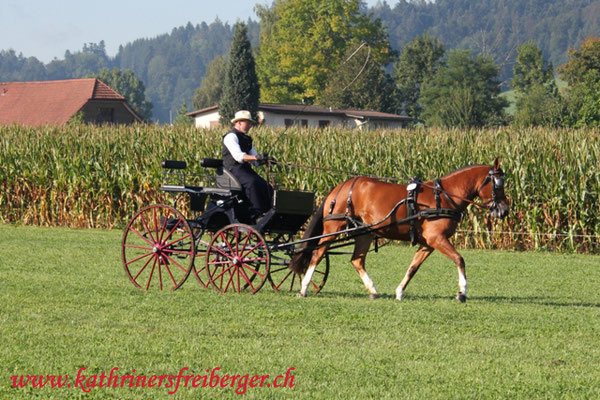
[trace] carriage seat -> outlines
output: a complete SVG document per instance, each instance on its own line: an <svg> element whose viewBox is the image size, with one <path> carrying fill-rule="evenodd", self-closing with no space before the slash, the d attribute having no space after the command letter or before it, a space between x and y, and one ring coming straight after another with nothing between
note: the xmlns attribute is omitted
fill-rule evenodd
<svg viewBox="0 0 600 400"><path fill-rule="evenodd" d="M241 191L242 187L238 180L231 173L231 172L223 168L223 163L222 159L203 158L201 161L201 166L205 168L216 168L215 183L216 187L223 189Z"/></svg>

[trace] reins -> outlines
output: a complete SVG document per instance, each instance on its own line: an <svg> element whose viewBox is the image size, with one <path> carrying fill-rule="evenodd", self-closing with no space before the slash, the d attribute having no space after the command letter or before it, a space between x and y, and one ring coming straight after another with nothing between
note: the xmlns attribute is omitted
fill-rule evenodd
<svg viewBox="0 0 600 400"><path fill-rule="evenodd" d="M296 168L331 172L349 175L352 178L363 176L380 180L385 180L397 183L403 181L402 179L375 175L360 175L353 171L340 170L336 169L304 165L301 164L277 162L277 165ZM466 202L482 209L489 209L484 203L480 203L448 192L442 188L437 188L434 186L421 182L420 185L431 189L435 191L437 190L448 197L458 199ZM479 193L487 183L489 175L484 181L476 193Z"/></svg>

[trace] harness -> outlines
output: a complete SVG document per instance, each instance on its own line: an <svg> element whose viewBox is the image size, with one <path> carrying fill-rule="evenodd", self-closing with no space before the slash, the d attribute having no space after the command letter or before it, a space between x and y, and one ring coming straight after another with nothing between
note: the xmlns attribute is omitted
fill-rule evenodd
<svg viewBox="0 0 600 400"><path fill-rule="evenodd" d="M371 227L378 224L365 225L363 221L356 219L351 216L351 211L353 210L352 199L353 189L359 177L356 177L351 180L346 182L340 186L330 204L328 215L323 218L324 221L333 220L346 220L346 230L364 228L365 230L373 232L391 225L400 225L405 223L409 223L409 232L411 244L415 245L417 240L416 223L417 219L427 219L450 218L460 222L463 217L463 212L459 208L455 201L443 190L440 178L434 181L434 192L436 207L419 210L418 197L419 190L422 185L421 180L417 177L410 178L407 188L407 196L396 204L382 221L387 220L401 205L406 204L406 218L394 222L382 227L376 228ZM350 185L345 212L341 213L333 214L337 199L342 189L349 183ZM449 201L453 208L442 208L441 204L442 196ZM362 231L360 235L365 234Z"/></svg>

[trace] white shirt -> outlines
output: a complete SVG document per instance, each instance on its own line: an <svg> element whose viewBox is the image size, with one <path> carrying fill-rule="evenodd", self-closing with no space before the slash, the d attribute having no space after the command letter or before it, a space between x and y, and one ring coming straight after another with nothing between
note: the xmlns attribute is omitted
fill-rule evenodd
<svg viewBox="0 0 600 400"><path fill-rule="evenodd" d="M243 158L245 154L241 149L239 145L239 141L236 134L234 132L230 132L223 138L223 143L229 151L236 162L243 163ZM258 154L255 149L253 145L252 146L251 151L247 154L257 156ZM259 165L255 162L252 162L253 165Z"/></svg>

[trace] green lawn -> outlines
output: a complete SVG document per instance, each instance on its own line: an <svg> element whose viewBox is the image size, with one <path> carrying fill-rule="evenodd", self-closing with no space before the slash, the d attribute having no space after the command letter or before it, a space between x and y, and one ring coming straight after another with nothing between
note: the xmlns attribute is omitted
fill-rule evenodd
<svg viewBox="0 0 600 400"><path fill-rule="evenodd" d="M178 292L139 291L127 279L120 261L121 232L12 226L0 225L0 334L2 338L0 398L192 398L308 398L497 399L600 399L600 256L489 251L463 251L469 280L469 299L464 305L452 298L457 290L456 267L437 252L428 259L407 289L403 302L394 301L394 291L404 274L415 248L391 245L368 257L368 270L383 298L371 302L347 256L335 256L327 285L319 295L299 300L290 294L276 294L266 285L257 295L218 294L201 288L192 276ZM203 375L217 367L220 375L271 375L265 383L293 368L294 387L247 387L243 396L236 395L237 383L233 388L179 387L174 395L167 394L175 388L92 388L90 394L75 386L76 374L83 366L85 376L107 374L117 366L119 375L177 375L184 366L190 369L185 374ZM11 376L28 375L68 375L71 388L12 388Z"/></svg>

